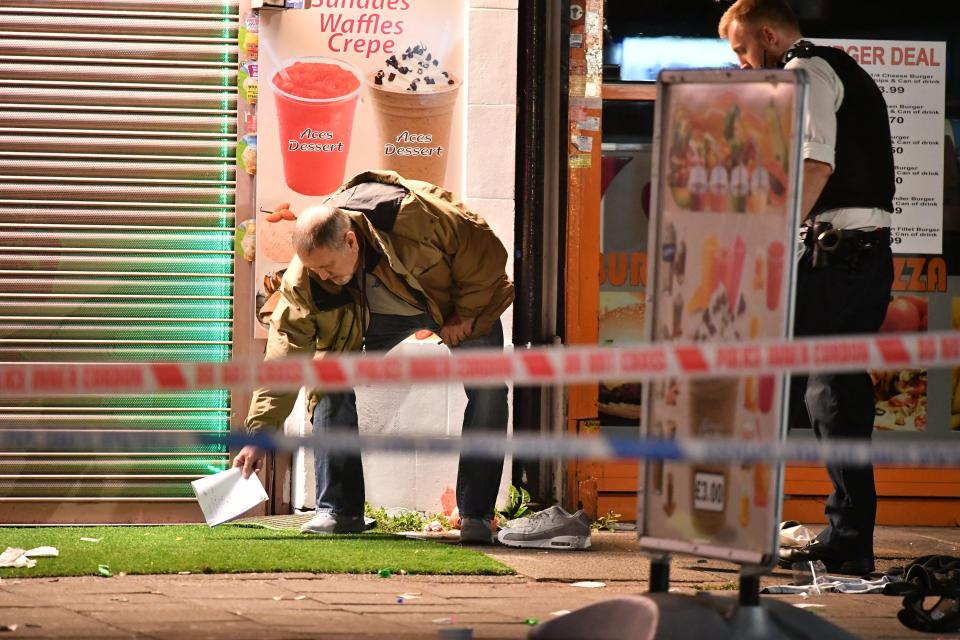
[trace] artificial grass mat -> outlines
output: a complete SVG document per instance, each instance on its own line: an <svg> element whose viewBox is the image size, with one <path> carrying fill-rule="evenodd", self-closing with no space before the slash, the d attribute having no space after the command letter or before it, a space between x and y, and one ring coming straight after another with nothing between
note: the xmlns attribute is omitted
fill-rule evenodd
<svg viewBox="0 0 960 640"><path fill-rule="evenodd" d="M407 539L374 531L356 535L344 534L325 536L224 525L214 528L203 525L173 525L169 526L27 527L0 527L0 552L9 547L28 549L41 546L55 546L59 551L59 557L38 557L34 568L0 568L0 578L99 575L98 565L107 565L111 573L144 574L278 572L346 573L367 574L387 569L392 573L456 575L506 575L514 573L510 568L477 551L454 545ZM82 537L100 539L96 542L80 541Z"/></svg>

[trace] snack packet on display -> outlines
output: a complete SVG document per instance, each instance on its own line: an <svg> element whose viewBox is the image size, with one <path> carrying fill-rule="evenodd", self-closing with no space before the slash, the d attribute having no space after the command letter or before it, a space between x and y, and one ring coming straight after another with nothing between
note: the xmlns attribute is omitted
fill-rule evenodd
<svg viewBox="0 0 960 640"><path fill-rule="evenodd" d="M244 171L251 176L256 175L257 145L257 135L245 135L240 140L237 147L237 158L238 166Z"/></svg>

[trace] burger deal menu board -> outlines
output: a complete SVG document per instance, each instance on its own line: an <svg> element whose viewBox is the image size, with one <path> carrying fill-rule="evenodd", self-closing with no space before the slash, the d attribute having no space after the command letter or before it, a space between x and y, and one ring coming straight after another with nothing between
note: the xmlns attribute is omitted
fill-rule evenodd
<svg viewBox="0 0 960 640"><path fill-rule="evenodd" d="M654 202L649 253L652 339L658 342L728 342L787 336L791 312L791 285L797 214L800 114L805 86L790 72L729 73L721 72L672 72L661 75L654 157ZM765 464L692 464L680 462L647 463L643 498L640 502L641 546L758 563L774 552L774 533L779 512L780 466ZM677 379L652 382L646 397L644 427L648 436L665 438L762 440L779 438L783 432L785 397L783 377L770 375L741 378Z"/></svg>
<svg viewBox="0 0 960 640"><path fill-rule="evenodd" d="M946 42L934 42L816 39L815 44L841 48L849 54L870 74L883 94L887 104L896 170L896 191L892 226L893 250L897 253L939 254L942 250L943 221L944 120L945 116Z"/></svg>
<svg viewBox="0 0 960 640"><path fill-rule="evenodd" d="M367 170L391 169L410 179L424 180L460 192L462 181L463 104L465 4L463 0L326 0L310 2L310 9L260 12L256 278L258 318L269 314L283 270L294 255L290 239L298 212L321 203L348 178ZM258 324L257 337L266 336L262 322Z"/></svg>

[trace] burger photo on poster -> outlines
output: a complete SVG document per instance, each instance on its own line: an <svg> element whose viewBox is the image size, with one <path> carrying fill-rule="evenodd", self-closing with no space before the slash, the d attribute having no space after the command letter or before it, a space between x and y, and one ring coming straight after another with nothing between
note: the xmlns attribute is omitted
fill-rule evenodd
<svg viewBox="0 0 960 640"><path fill-rule="evenodd" d="M645 305L642 293L626 292L602 292L601 297L601 306L602 310L599 320L599 343L605 346L621 346L646 342L645 329ZM603 424L607 422L604 417L608 416L617 419L615 422L627 421L631 423L638 422L640 418L642 386L639 381L608 381L600 381L599 388L598 408Z"/></svg>

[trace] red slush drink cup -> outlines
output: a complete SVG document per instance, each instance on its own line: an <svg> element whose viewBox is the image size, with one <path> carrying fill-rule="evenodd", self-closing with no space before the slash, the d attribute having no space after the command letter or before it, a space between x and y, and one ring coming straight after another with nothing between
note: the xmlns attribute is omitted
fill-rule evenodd
<svg viewBox="0 0 960 640"><path fill-rule="evenodd" d="M285 61L282 68L285 73L276 72L271 79L271 85L275 98L280 146L286 184L291 190L304 195L326 195L335 191L343 181L349 151L355 111L361 86L361 76L358 70L348 63L330 58L315 56ZM325 77L332 85L338 84L347 89L342 92L317 90L317 83L322 85ZM336 93L322 97L307 97L315 94ZM307 83L306 74L312 74L310 87Z"/></svg>

